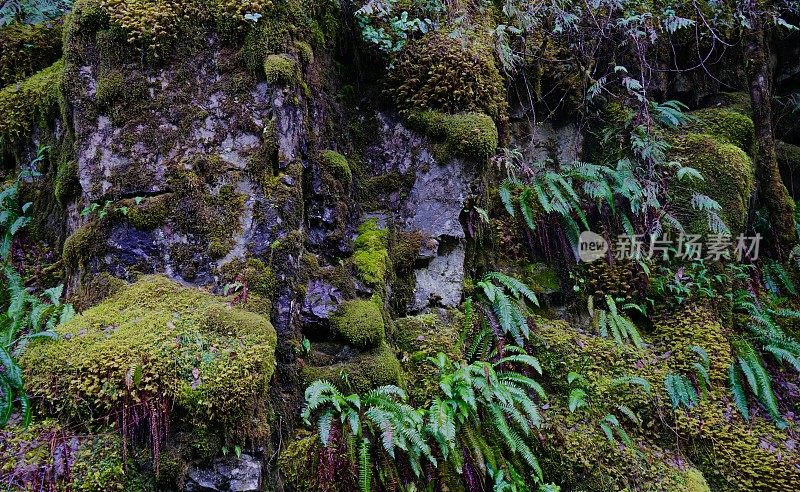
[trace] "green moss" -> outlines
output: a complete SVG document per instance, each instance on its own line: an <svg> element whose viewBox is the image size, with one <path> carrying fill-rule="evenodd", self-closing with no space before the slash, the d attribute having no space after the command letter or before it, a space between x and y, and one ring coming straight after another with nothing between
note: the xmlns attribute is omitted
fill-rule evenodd
<svg viewBox="0 0 800 492"><path fill-rule="evenodd" d="M371 348L382 344L385 338L385 328L380 303L380 298L376 296L370 300L354 300L345 302L340 305L337 311L331 319L331 323L337 334L350 344L359 348Z"/></svg>
<svg viewBox="0 0 800 492"><path fill-rule="evenodd" d="M183 411L194 425L213 428L229 436L265 437L269 431L264 418L264 400L275 365L276 334L268 320L258 315L227 306L201 290L183 287L163 277L147 276L58 328L60 340L31 345L19 362L25 372L28 391L52 411L74 418L93 419L121 411L142 401L167 400Z"/></svg>
<svg viewBox="0 0 800 492"><path fill-rule="evenodd" d="M313 63L314 59L314 54L313 49L310 44L304 41L296 41L295 44L299 57L304 63L308 64Z"/></svg>
<svg viewBox="0 0 800 492"><path fill-rule="evenodd" d="M435 140L443 143L444 147L437 157L440 161L446 160L448 156L473 157L484 158L493 155L498 145L498 132L494 122L489 116L479 113L455 114L447 114L430 111L411 113L408 117L408 121L411 126L429 135Z"/></svg>
<svg viewBox="0 0 800 492"><path fill-rule="evenodd" d="M312 382L319 379L329 381L347 393L357 393L362 394L370 389L384 385L400 385L402 380L402 369L398 360L391 348L385 343L374 349L361 353L348 362L339 363L327 366L305 366L301 371L301 379L306 386Z"/></svg>
<svg viewBox="0 0 800 492"><path fill-rule="evenodd" d="M704 217L692 209L690 202L692 194L695 190L708 196L717 201L721 207L720 215L734 236L744 231L750 196L754 188L754 167L750 158L741 148L729 143L722 143L711 135L691 133L676 139L671 155L684 165L696 168L702 175L704 180L692 188L684 184L676 184L672 191L672 202L678 205L683 213L684 227L691 231L702 233L708 229Z"/></svg>
<svg viewBox="0 0 800 492"><path fill-rule="evenodd" d="M388 252L388 231L379 227L376 219L370 219L359 225L358 235L354 243L353 261L362 280L373 287L382 288L386 279L386 274L390 266L390 260Z"/></svg>
<svg viewBox="0 0 800 492"><path fill-rule="evenodd" d="M291 59L288 55L282 54L270 54L265 59L263 65L264 72L267 82L278 85L289 86L295 86L300 84L300 73L295 60Z"/></svg>
<svg viewBox="0 0 800 492"><path fill-rule="evenodd" d="M60 80L64 67L63 61L59 61L18 84L12 85L0 90L0 141L5 141L5 145L12 145L23 140L29 136L35 127L50 128L50 118L59 114L58 110L60 98Z"/></svg>
<svg viewBox="0 0 800 492"><path fill-rule="evenodd" d="M61 57L62 45L62 31L60 22L49 22L41 24L33 25L15 23L0 29L0 87L4 87L22 80L54 63Z"/></svg>
<svg viewBox="0 0 800 492"><path fill-rule="evenodd" d="M342 155L337 152L330 150L324 150L319 153L320 164L331 173L335 177L343 183L348 184L352 181L352 173L347 159Z"/></svg>
<svg viewBox="0 0 800 492"><path fill-rule="evenodd" d="M95 220L80 227L71 235L64 242L62 253L64 264L68 272L72 271L85 264L87 259L101 255L105 248L105 231L106 229L100 220Z"/></svg>
<svg viewBox="0 0 800 492"><path fill-rule="evenodd" d="M431 33L416 40L410 41L395 60L388 74L389 92L402 112L434 111L452 114L478 112L485 113L502 127L506 119L507 105L502 78L494 62L494 57L490 48L468 37L456 39L441 33Z"/></svg>
<svg viewBox="0 0 800 492"><path fill-rule="evenodd" d="M781 169L791 172L800 171L800 146L778 141L776 144L776 150L778 162Z"/></svg>
<svg viewBox="0 0 800 492"><path fill-rule="evenodd" d="M132 200L125 204L128 208L127 220L134 227L141 230L152 230L164 225L171 212L174 205L174 195L170 194L164 194L153 197L143 198L138 205Z"/></svg>
<svg viewBox="0 0 800 492"><path fill-rule="evenodd" d="M79 186L77 161L71 159L59 162L53 187L53 192L54 196L58 202L63 205L67 203L67 201L73 197Z"/></svg>
<svg viewBox="0 0 800 492"><path fill-rule="evenodd" d="M278 460L278 466L286 483L296 488L296 490L311 491L322 490L316 471L321 444L317 433L292 440L280 454Z"/></svg>
<svg viewBox="0 0 800 492"><path fill-rule="evenodd" d="M530 263L524 265L521 269L521 274L520 279L536 293L549 294L561 291L559 279L556 271L548 265L544 263Z"/></svg>
<svg viewBox="0 0 800 492"><path fill-rule="evenodd" d="M236 258L221 267L222 283L229 283L239 282L245 285L248 291L243 301L242 307L254 312L267 316L271 314L277 286L277 280L274 271L259 259L253 258L242 259Z"/></svg>
<svg viewBox="0 0 800 492"><path fill-rule="evenodd" d="M77 292L69 299L79 313L98 304L109 297L121 291L127 285L126 282L107 273L101 273L90 275L83 278Z"/></svg>
<svg viewBox="0 0 800 492"><path fill-rule="evenodd" d="M706 133L711 135L721 142L734 145L752 155L754 148L754 125L752 119L746 115L728 108L709 108L695 111L690 114L698 120L690 124L690 130L699 133Z"/></svg>

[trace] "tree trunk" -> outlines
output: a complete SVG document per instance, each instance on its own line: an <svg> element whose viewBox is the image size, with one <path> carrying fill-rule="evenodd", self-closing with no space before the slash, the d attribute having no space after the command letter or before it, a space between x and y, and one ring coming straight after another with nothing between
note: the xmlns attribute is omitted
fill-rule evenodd
<svg viewBox="0 0 800 492"><path fill-rule="evenodd" d="M785 259L797 242L794 213L796 207L779 175L772 121L772 76L770 62L770 50L764 24L764 16L760 15L756 1L750 0L750 29L746 43L747 68L756 142L756 172L760 187L760 197L768 211L778 254Z"/></svg>

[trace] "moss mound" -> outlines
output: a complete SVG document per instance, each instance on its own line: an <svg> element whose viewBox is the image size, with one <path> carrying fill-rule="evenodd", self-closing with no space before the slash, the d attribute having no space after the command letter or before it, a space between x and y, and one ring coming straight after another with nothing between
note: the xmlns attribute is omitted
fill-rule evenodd
<svg viewBox="0 0 800 492"><path fill-rule="evenodd" d="M0 87L4 87L21 80L49 66L61 58L62 40L62 30L60 22L52 22L44 24L30 25L17 23L0 29Z"/></svg>
<svg viewBox="0 0 800 492"><path fill-rule="evenodd" d="M400 110L407 112L430 110L453 114L471 112L483 112L502 126L507 117L507 106L502 78L496 66L490 49L476 41L466 47L461 39L455 39L440 33L431 33L419 39L409 42L396 59L388 75L388 90Z"/></svg>
<svg viewBox="0 0 800 492"><path fill-rule="evenodd" d="M348 343L359 348L371 348L382 344L385 338L385 328L380 305L380 298L376 297L371 300L354 300L343 303L331 319L332 324L338 335Z"/></svg>
<svg viewBox="0 0 800 492"><path fill-rule="evenodd" d="M278 85L291 86L297 85L300 81L300 74L296 61L284 54L271 54L266 57L263 64L264 72L267 82Z"/></svg>
<svg viewBox="0 0 800 492"><path fill-rule="evenodd" d="M493 155L497 147L499 139L497 128L493 120L485 114L479 113L455 114L447 114L431 111L416 112L408 116L408 121L411 126L427 134L436 141L443 144L441 151L437 153L438 160L444 161L450 156L486 158Z"/></svg>
<svg viewBox="0 0 800 492"><path fill-rule="evenodd" d="M25 372L29 392L43 402L47 408L63 416L90 420L100 415L107 415L123 407L154 399L165 399L187 413L196 425L218 426L226 432L259 434L267 431L252 422L260 413L263 399L275 367L276 334L268 320L256 314L229 307L203 291L183 287L161 276L147 276L58 328L59 341L33 344L19 361Z"/></svg>
<svg viewBox="0 0 800 492"><path fill-rule="evenodd" d="M363 394L370 389L384 385L400 385L402 369L398 360L391 348L385 343L376 348L362 353L348 361L327 366L305 366L301 372L301 380L305 386L316 380L328 380L346 394L355 393Z"/></svg>
<svg viewBox="0 0 800 492"><path fill-rule="evenodd" d="M319 158L322 165L335 177L346 185L352 181L352 172L349 164L346 158L337 152L330 150L324 150L319 153Z"/></svg>
<svg viewBox="0 0 800 492"><path fill-rule="evenodd" d="M690 125L690 130L699 133L706 133L712 135L721 142L734 145L752 154L754 142L754 125L752 119L745 114L726 107L720 108L709 108L695 111L690 114L698 120Z"/></svg>

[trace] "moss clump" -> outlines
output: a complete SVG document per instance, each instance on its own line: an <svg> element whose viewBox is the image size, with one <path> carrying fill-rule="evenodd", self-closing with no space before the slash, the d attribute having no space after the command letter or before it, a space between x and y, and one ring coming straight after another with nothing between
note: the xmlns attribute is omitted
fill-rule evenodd
<svg viewBox="0 0 800 492"><path fill-rule="evenodd" d="M172 210L174 203L172 194L165 194L143 199L137 204L134 200L131 204L126 204L128 208L127 218L129 223L134 227L141 230L152 230L164 225Z"/></svg>
<svg viewBox="0 0 800 492"><path fill-rule="evenodd" d="M120 291L127 285L125 281L106 273L101 273L85 277L82 281L76 293L69 299L79 313L96 305Z"/></svg>
<svg viewBox="0 0 800 492"><path fill-rule="evenodd" d="M0 142L4 141L6 145L11 145L28 137L35 127L49 128L51 116L58 114L60 96L60 81L64 66L63 61L59 61L18 84L12 85L0 90Z"/></svg>
<svg viewBox="0 0 800 492"><path fill-rule="evenodd" d="M379 227L376 219L369 219L358 227L358 236L354 243L353 261L362 280L371 286L378 288L383 287L390 264L390 258L388 252L388 231Z"/></svg>
<svg viewBox="0 0 800 492"><path fill-rule="evenodd" d="M316 467L318 460L318 455L321 445L317 433L293 440L280 454L278 460L278 466L285 481L297 490L312 491L320 490L321 486L316 471Z"/></svg>
<svg viewBox="0 0 800 492"><path fill-rule="evenodd" d="M0 87L4 87L26 78L36 72L49 66L61 58L62 44L61 24L56 21L42 24L32 25L17 23L0 29Z"/></svg>
<svg viewBox="0 0 800 492"><path fill-rule="evenodd" d="M349 184L352 180L352 174L349 163L345 157L337 152L330 150L325 150L319 153L320 164L342 183Z"/></svg>
<svg viewBox="0 0 800 492"><path fill-rule="evenodd" d="M384 385L400 385L402 380L402 369L398 360L391 348L385 343L378 347L360 354L348 361L327 366L305 366L301 371L301 379L306 386L316 380L328 380L344 392L362 394L370 389Z"/></svg>
<svg viewBox="0 0 800 492"><path fill-rule="evenodd" d="M101 220L97 220L88 223L80 227L65 240L62 251L62 257L66 268L68 272L73 271L84 264L88 259L102 254L105 248L105 231L106 229Z"/></svg>
<svg viewBox="0 0 800 492"><path fill-rule="evenodd" d="M295 86L299 84L300 80L300 73L296 61L284 54L270 54L265 59L263 65L264 72L267 82L277 85L290 86Z"/></svg>
<svg viewBox="0 0 800 492"><path fill-rule="evenodd" d="M692 209L690 202L693 191L697 191L710 197L718 202L721 207L720 215L734 236L743 232L747 215L749 200L754 188L754 167L750 158L741 148L729 143L723 143L711 135L691 133L677 139L671 154L684 165L696 168L702 175L704 180L693 187L688 188L683 184L676 184L672 193L672 200L682 208L683 225L689 230L701 233L707 230L706 218Z"/></svg>
<svg viewBox="0 0 800 492"><path fill-rule="evenodd" d="M59 163L56 173L55 180L53 186L53 195L60 204L64 205L74 194L79 189L78 170L77 161L70 159Z"/></svg>
<svg viewBox="0 0 800 492"><path fill-rule="evenodd" d="M691 113L697 120L690 125L690 130L699 133L706 133L711 135L721 142L734 145L752 155L754 148L754 124L750 117L740 112L723 107L724 108L709 108L696 111Z"/></svg>
<svg viewBox="0 0 800 492"><path fill-rule="evenodd" d="M380 298L376 296L371 300L352 300L341 304L331 320L332 325L337 333L341 337L348 343L362 349L375 347L383 343L385 336L385 328L380 305Z"/></svg>
<svg viewBox="0 0 800 492"><path fill-rule="evenodd" d="M61 415L78 419L96 419L154 399L170 402L187 414L194 425L213 427L228 436L264 437L268 432L263 419L263 402L275 365L276 334L268 320L254 313L230 308L202 290L183 287L163 277L147 276L57 328L60 340L32 344L20 360L30 394Z"/></svg>
<svg viewBox="0 0 800 492"><path fill-rule="evenodd" d="M498 144L498 132L494 122L487 114L478 113L456 114L447 114L431 111L411 113L407 119L411 126L427 134L444 145L437 157L440 161L445 160L450 156L486 158L494 154Z"/></svg>
<svg viewBox="0 0 800 492"><path fill-rule="evenodd" d="M441 33L431 33L417 40L410 41L396 59L388 75L388 91L401 111L410 113L429 110L452 114L459 113L482 112L502 126L507 118L507 106L502 78L494 62L492 50L477 41L465 46L461 39L455 39Z"/></svg>

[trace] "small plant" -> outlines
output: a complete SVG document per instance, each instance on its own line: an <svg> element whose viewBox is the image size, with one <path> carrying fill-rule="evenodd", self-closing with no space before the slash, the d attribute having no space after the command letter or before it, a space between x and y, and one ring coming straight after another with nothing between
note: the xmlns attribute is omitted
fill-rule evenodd
<svg viewBox="0 0 800 492"><path fill-rule="evenodd" d="M620 312L614 299L609 295L605 295L605 301L607 309L602 309L595 306L593 296L589 296L587 303L588 310L595 330L602 336L606 338L610 336L619 344L623 344L629 341L638 347L643 347L644 343L634 323L626 316Z"/></svg>
<svg viewBox="0 0 800 492"><path fill-rule="evenodd" d="M758 402L762 404L772 418L780 428L785 428L787 425L778 408L777 399L772 388L771 378L765 367L761 358L750 343L744 340L739 340L735 345L737 357L729 368L730 389L737 408L743 417L749 421L750 415L745 381Z"/></svg>

